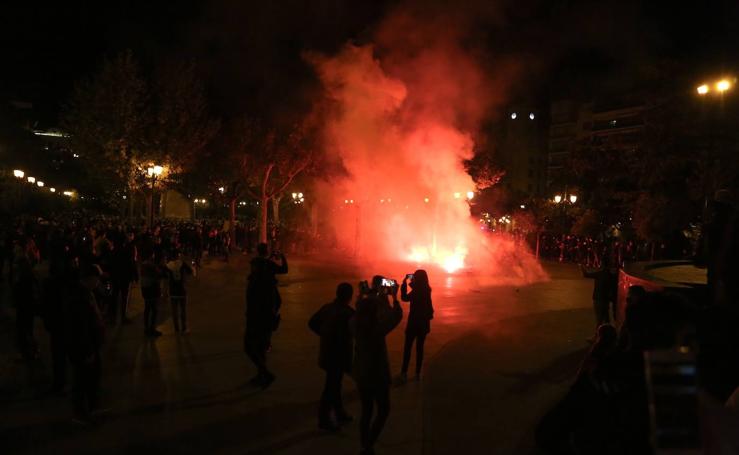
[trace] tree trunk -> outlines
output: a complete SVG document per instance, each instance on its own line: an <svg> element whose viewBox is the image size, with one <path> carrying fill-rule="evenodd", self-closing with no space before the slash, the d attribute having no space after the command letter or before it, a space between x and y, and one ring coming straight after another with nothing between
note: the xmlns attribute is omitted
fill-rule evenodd
<svg viewBox="0 0 739 455"><path fill-rule="evenodd" d="M135 191L131 190L128 191L127 200L128 204L127 213L129 219L133 221L135 214L135 195L136 195Z"/></svg>
<svg viewBox="0 0 739 455"><path fill-rule="evenodd" d="M266 196L262 195L259 203L260 205L260 211L259 234L259 243L267 243L268 208L269 198Z"/></svg>
<svg viewBox="0 0 739 455"><path fill-rule="evenodd" d="M146 216L147 224L151 229L153 226L153 191L146 191Z"/></svg>
<svg viewBox="0 0 739 455"><path fill-rule="evenodd" d="M231 247L234 248L236 244L236 231L235 227L236 217L236 205L237 201L235 197L230 200L229 220L229 224L230 230L229 229L230 243Z"/></svg>
<svg viewBox="0 0 739 455"><path fill-rule="evenodd" d="M278 226L280 223L279 207L281 199L282 196L273 196L272 199L272 205L273 211L272 209L273 217L273 222L275 226Z"/></svg>

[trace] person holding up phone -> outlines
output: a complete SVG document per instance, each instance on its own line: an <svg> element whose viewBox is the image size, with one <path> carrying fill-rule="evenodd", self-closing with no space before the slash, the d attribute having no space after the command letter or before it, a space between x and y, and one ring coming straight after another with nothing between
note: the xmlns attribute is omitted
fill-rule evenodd
<svg viewBox="0 0 739 455"><path fill-rule="evenodd" d="M350 328L355 340L354 350L353 374L360 395L362 411L360 421L361 454L374 454L373 447L379 436L389 415L390 409L390 396L391 374L385 337L402 321L403 311L397 299L398 286L383 289L382 282L384 277L374 276L372 282L372 289L358 300L356 313L350 321ZM392 307L388 301L388 297L392 298Z"/></svg>
<svg viewBox="0 0 739 455"><path fill-rule="evenodd" d="M430 321L433 317L433 309L430 286L427 271L418 269L413 275L406 275L401 286L401 301L410 302L410 308L406 327L401 378L403 382L407 382L407 372L410 360L413 343L416 342L416 380L420 380L423 361L425 339L430 331ZM412 291L408 292L409 280Z"/></svg>

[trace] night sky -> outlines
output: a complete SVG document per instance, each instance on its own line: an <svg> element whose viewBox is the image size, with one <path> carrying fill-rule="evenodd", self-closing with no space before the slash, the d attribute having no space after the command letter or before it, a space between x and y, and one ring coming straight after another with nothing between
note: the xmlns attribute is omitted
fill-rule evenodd
<svg viewBox="0 0 739 455"><path fill-rule="evenodd" d="M302 109L317 86L314 77L301 56L304 51L332 52L349 40L365 43L384 16L404 2L319 0L308 2L293 0L268 2L187 0L175 2L99 2L95 5L71 2L54 2L41 7L35 2L14 2L3 7L0 28L3 62L0 78L0 95L32 100L44 120L53 124L60 105L68 96L75 81L92 73L104 57L130 47L146 69L166 58L193 58L207 83L215 112L225 116L248 112L278 112L284 109ZM664 67L688 77L699 77L704 73L730 71L735 68L739 34L734 26L739 18L739 2L713 0L686 2L648 1L525 0L498 2L456 2L455 11L469 12L480 29L484 47L492 54L516 55L528 69L512 97L532 95L557 98L601 89L612 81L626 82L650 77Z"/></svg>

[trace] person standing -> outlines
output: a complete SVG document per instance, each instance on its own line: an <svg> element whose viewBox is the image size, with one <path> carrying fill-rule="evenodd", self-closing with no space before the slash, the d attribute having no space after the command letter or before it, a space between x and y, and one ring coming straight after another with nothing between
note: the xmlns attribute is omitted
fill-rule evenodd
<svg viewBox="0 0 739 455"><path fill-rule="evenodd" d="M66 350L74 372L73 398L75 417L75 421L85 424L91 423L91 413L99 408L99 395L101 371L100 350L104 340L105 326L96 301L94 291L100 284L101 271L97 265L86 265L81 268L77 282L69 286L64 296L64 333L66 341Z"/></svg>
<svg viewBox="0 0 739 455"><path fill-rule="evenodd" d="M594 279L594 288L592 297L596 321L595 325L596 329L603 324L607 324L611 322L611 305L615 306L617 286L615 275L610 269L609 264L609 254L604 254L602 260L600 268L593 271L589 271L581 264L581 269L584 277ZM614 320L615 318L615 310L614 312Z"/></svg>
<svg viewBox="0 0 739 455"><path fill-rule="evenodd" d="M425 337L430 333L430 323L434 313L431 296L431 289L426 271L418 269L412 276L410 286L412 290L408 293L408 275L404 278L401 288L401 301L410 302L410 308L406 326L401 378L403 382L407 381L407 372L410 361L412 347L415 340L416 346L416 358L415 379L420 380L423 362Z"/></svg>
<svg viewBox="0 0 739 455"><path fill-rule="evenodd" d="M360 422L361 453L367 455L375 453L373 447L379 436L389 415L390 409L390 396L391 374L385 338L401 321L403 313L397 298L398 287L382 288L380 284L382 277L374 277L373 287L369 294L358 301L356 314L349 325L355 339L355 356L353 368L354 376L360 395L362 411ZM391 295L393 301L392 308L388 303L387 294ZM373 419L375 405L378 411Z"/></svg>
<svg viewBox="0 0 739 455"><path fill-rule="evenodd" d="M311 318L308 325L313 332L320 336L319 367L327 373L323 392L321 396L318 414L318 428L330 431L338 431L338 426L331 419L331 412L335 414L336 421L340 424L351 422L353 418L344 409L341 394L343 375L352 371L353 339L349 327L349 322L355 312L350 305L353 293L353 287L348 283L340 283L336 290L336 297L334 301L321 307Z"/></svg>
<svg viewBox="0 0 739 455"><path fill-rule="evenodd" d="M156 330L157 323L158 305L161 294L161 289L160 280L164 277L164 273L158 263L155 262L155 257L153 252L149 252L145 257L140 268L140 279L141 291L145 306L144 311L144 332L146 336L150 336L157 337L162 335L161 331Z"/></svg>
<svg viewBox="0 0 739 455"><path fill-rule="evenodd" d="M119 306L120 304L121 324L129 324L130 321L127 316L127 310L131 283L138 280L136 263L138 254L137 248L135 242L135 235L133 231L129 231L114 249L111 267L112 291L110 311L108 317L111 323L115 323L117 316Z"/></svg>
<svg viewBox="0 0 739 455"><path fill-rule="evenodd" d="M186 301L186 288L185 283L187 275L193 275L193 270L188 263L182 260L181 253L176 250L173 253L173 258L166 265L169 277L169 293L172 310L172 316L175 332L184 334L189 333L187 324Z"/></svg>
<svg viewBox="0 0 739 455"><path fill-rule="evenodd" d="M32 239L24 238L19 241L14 248L12 295L16 310L16 336L18 348L23 359L30 360L38 357L38 351L33 332L34 316L38 300L38 282L34 268L39 260L39 254Z"/></svg>
<svg viewBox="0 0 739 455"><path fill-rule="evenodd" d="M274 381L275 377L266 367L266 354L271 344L271 336L279 321L279 311L281 300L277 285L276 275L288 273L288 264L284 254L274 253L270 257L267 244L261 242L257 248L257 256L251 260L251 272L248 278L246 294L246 328L244 338L244 350L257 369L257 375L249 381L254 385L266 388Z"/></svg>

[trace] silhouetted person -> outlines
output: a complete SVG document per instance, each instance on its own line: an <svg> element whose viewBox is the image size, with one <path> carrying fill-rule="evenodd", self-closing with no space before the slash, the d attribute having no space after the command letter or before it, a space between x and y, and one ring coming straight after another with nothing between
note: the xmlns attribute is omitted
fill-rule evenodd
<svg viewBox="0 0 739 455"><path fill-rule="evenodd" d="M428 276L425 270L417 270L414 274L410 286L412 290L408 293L408 277L404 278L401 288L401 300L411 303L406 326L401 379L406 381L413 343L416 342L416 380L420 380L423 362L425 338L430 331L430 322L433 317L433 309Z"/></svg>
<svg viewBox="0 0 739 455"><path fill-rule="evenodd" d="M592 297L596 322L596 328L603 324L611 323L611 306L615 304L616 282L616 278L610 269L609 265L608 254L604 254L601 267L593 271L588 271L581 264L581 269L584 277L594 279L594 288ZM614 320L615 318L615 310L614 312Z"/></svg>
<svg viewBox="0 0 739 455"><path fill-rule="evenodd" d="M53 379L51 394L62 394L66 385L66 375L67 357L65 331L64 303L63 298L66 289L70 284L68 280L72 279L69 268L64 264L58 264L44 282L42 297L42 316L45 327L49 334Z"/></svg>
<svg viewBox="0 0 739 455"><path fill-rule="evenodd" d="M101 371L100 356L99 352L104 340L104 323L98 308L94 292L100 283L101 270L96 266L88 265L81 268L78 281L69 286L64 296L64 314L65 322L64 331L66 342L66 348L74 373L73 400L76 420L83 423L89 423L91 419L91 412L99 408L99 394Z"/></svg>
<svg viewBox="0 0 739 455"><path fill-rule="evenodd" d="M173 259L166 264L169 277L169 293L172 310L172 319L176 333L188 333L187 315L186 308L187 300L186 285L186 277L193 274L193 270L187 262L183 261L180 253L177 251L173 253Z"/></svg>
<svg viewBox="0 0 739 455"><path fill-rule="evenodd" d="M37 296L38 284L34 268L39 259L39 254L32 239L26 238L20 240L14 247L14 255L12 293L13 299L16 309L16 336L18 348L24 360L32 359L38 356L37 348L33 333L34 313L37 302Z"/></svg>
<svg viewBox="0 0 739 455"><path fill-rule="evenodd" d="M276 328L281 300L277 286L277 280L275 275L288 273L288 262L283 254L269 256L268 247L265 243L260 243L257 247L257 257L253 258L250 264L251 270L248 280L246 296L246 327L244 339L244 350L257 369L257 374L250 382L254 385L266 388L274 381L275 377L266 367L266 353L270 346L272 333Z"/></svg>
<svg viewBox="0 0 739 455"><path fill-rule="evenodd" d="M357 312L350 324L355 340L354 377L360 394L362 409L360 424L361 446L363 454L374 454L373 447L383 428L390 411L390 394L391 376L385 337L401 322L403 313L397 298L398 288L382 288L380 283L383 277L374 277L371 292L357 302ZM388 292L392 297L393 303L391 308L387 299ZM375 405L378 411L372 422Z"/></svg>
<svg viewBox="0 0 739 455"><path fill-rule="evenodd" d="M127 232L125 237L115 248L112 255L111 272L112 287L111 306L108 317L111 322L115 322L117 318L118 308L120 308L121 320L122 324L128 324L130 321L127 316L127 309L129 298L129 294L131 283L138 280L138 276L136 264L138 257L138 253L133 232Z"/></svg>
<svg viewBox="0 0 739 455"><path fill-rule="evenodd" d="M155 261L155 257L153 251L142 261L140 269L140 281L141 291L145 306L144 311L144 329L145 335L154 337L161 336L162 333L156 329L157 323L158 305L161 297L161 285L160 280L166 275L166 271L161 268Z"/></svg>
<svg viewBox="0 0 739 455"><path fill-rule="evenodd" d="M355 313L350 305L353 293L352 286L348 283L340 283L337 288L335 301L325 305L310 318L309 325L310 329L320 336L319 367L326 371L325 386L321 397L318 414L319 428L335 432L338 428L331 418L331 412L335 414L336 421L340 424L354 420L346 411L343 406L341 394L343 375L351 372L353 351L353 339L349 327L349 322Z"/></svg>

